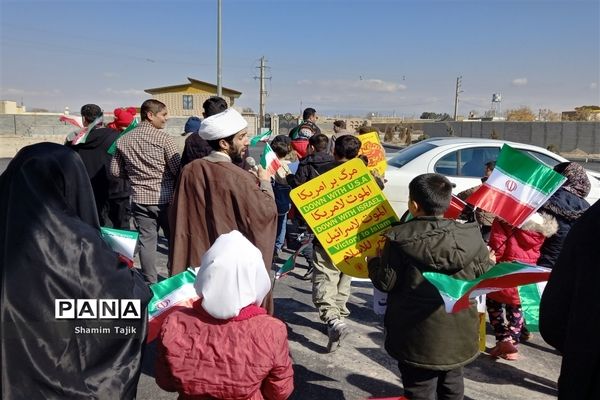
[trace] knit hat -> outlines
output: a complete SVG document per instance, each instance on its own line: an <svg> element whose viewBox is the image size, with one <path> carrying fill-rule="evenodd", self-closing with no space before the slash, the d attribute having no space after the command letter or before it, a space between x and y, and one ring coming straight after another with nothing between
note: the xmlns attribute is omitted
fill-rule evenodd
<svg viewBox="0 0 600 400"><path fill-rule="evenodd" d="M116 128L120 130L124 130L126 128L131 124L134 119L137 112L135 107L129 107L127 108L118 108L114 110L114 119L113 123Z"/></svg>
<svg viewBox="0 0 600 400"><path fill-rule="evenodd" d="M184 128L184 135L190 133L198 133L199 127L200 129L201 122L200 118L196 117L197 116L193 116L189 118L188 119Z"/></svg>
<svg viewBox="0 0 600 400"><path fill-rule="evenodd" d="M216 140L228 137L237 133L246 128L248 124L246 120L233 108L226 109L227 110L204 119L201 124L199 131L200 137L206 140Z"/></svg>

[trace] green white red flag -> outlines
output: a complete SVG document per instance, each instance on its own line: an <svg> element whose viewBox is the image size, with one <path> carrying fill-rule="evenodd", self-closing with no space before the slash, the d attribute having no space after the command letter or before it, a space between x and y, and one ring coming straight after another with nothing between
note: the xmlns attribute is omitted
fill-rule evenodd
<svg viewBox="0 0 600 400"><path fill-rule="evenodd" d="M103 120L102 115L96 119L89 125L87 127L83 127L79 132L75 132L66 139L71 141L71 145L77 145L83 143L85 143L89 134L93 129L96 125L100 124Z"/></svg>
<svg viewBox="0 0 600 400"><path fill-rule="evenodd" d="M199 297L194 287L194 283L196 278L196 273L192 268L150 286L153 293L153 297L148 306L148 331L147 342L151 342L158 337L163 322L169 314L177 310L185 308L190 308Z"/></svg>
<svg viewBox="0 0 600 400"><path fill-rule="evenodd" d="M470 299L474 299L478 296L488 293L518 286L547 281L549 277L551 270L547 268L516 262L503 262L497 264L478 278L471 280L465 280L457 279L445 274L433 272L424 272L423 275L427 280L437 288L444 302L446 312L453 313L466 309L470 306Z"/></svg>
<svg viewBox="0 0 600 400"><path fill-rule="evenodd" d="M275 275L275 280L277 280L288 274L290 272L295 268L296 259L300 252L312 242L314 236L309 234L305 234L304 238L301 242L300 246L282 265L278 270Z"/></svg>
<svg viewBox="0 0 600 400"><path fill-rule="evenodd" d="M518 290L521 301L521 306L523 311L523 315L527 325L527 329L532 332L539 332L539 316L540 302L542 294L547 282L540 282L534 284L519 286Z"/></svg>
<svg viewBox="0 0 600 400"><path fill-rule="evenodd" d="M541 207L564 182L566 178L541 162L528 155L505 144L502 148L493 172L481 187L465 200L466 202L489 212L496 214L513 226L520 227L527 218Z"/></svg>
<svg viewBox="0 0 600 400"><path fill-rule="evenodd" d="M467 205L463 200L454 195L452 195L450 204L448 208L444 214L444 218L453 219L458 219L461 215Z"/></svg>
<svg viewBox="0 0 600 400"><path fill-rule="evenodd" d="M272 130L269 130L261 134L254 137L250 140L250 146L255 146L260 142L268 142L272 133Z"/></svg>
<svg viewBox="0 0 600 400"><path fill-rule="evenodd" d="M274 151L272 150L271 146L267 143L260 158L260 163L263 168L268 171L272 175L276 174L275 173L282 165Z"/></svg>
<svg viewBox="0 0 600 400"><path fill-rule="evenodd" d="M101 235L104 240L120 257L121 261L125 262L130 268L133 267L134 252L139 234L135 231L114 229L113 228L101 227Z"/></svg>
<svg viewBox="0 0 600 400"><path fill-rule="evenodd" d="M63 122L68 123L78 128L83 128L83 127L80 122L73 118L68 117L63 115L59 117L59 121Z"/></svg>

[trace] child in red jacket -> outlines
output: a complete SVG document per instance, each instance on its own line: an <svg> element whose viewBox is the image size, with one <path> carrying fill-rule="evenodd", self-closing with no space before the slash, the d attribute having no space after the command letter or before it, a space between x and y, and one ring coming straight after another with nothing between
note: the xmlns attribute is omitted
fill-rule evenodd
<svg viewBox="0 0 600 400"><path fill-rule="evenodd" d="M179 392L179 399L209 399L286 400L293 391L293 371L288 347L287 330L284 323L268 314L260 305L272 286L260 251L236 230L220 236L202 258L195 283L195 288L200 298L193 307L174 312L165 319L161 328L156 365L156 383L165 390Z"/></svg>
<svg viewBox="0 0 600 400"><path fill-rule="evenodd" d="M546 238L555 234L558 228L556 220L547 214L535 213L519 228L512 226L503 220L497 217L493 221L490 234L489 246L495 253L497 262L507 262L516 261L529 264L536 264L540 256L540 250ZM516 346L520 341L524 322L520 299L517 288L509 288L496 292L488 293L486 297L486 304L490 322L493 328L497 342L496 346L490 350L489 355L499 357L509 360L518 360L518 350Z"/></svg>

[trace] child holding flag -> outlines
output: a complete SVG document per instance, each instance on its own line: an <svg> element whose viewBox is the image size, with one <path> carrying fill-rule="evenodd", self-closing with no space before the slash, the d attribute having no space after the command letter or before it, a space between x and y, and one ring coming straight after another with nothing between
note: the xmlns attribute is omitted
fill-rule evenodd
<svg viewBox="0 0 600 400"><path fill-rule="evenodd" d="M384 322L386 329L385 347L388 353L398 361L406 397L421 400L462 400L464 395L463 366L471 362L479 355L478 340L479 319L474 299L469 308L455 313L446 313L442 299L436 288L422 277L425 271L440 272L459 279L475 279L491 267L490 255L476 223L462 223L442 217L450 203L452 186L446 177L438 174L424 174L416 177L409 184L409 210L414 218L391 228L385 235L387 239L381 255L368 261L369 276L376 288L388 293L387 308Z"/></svg>
<svg viewBox="0 0 600 400"><path fill-rule="evenodd" d="M289 165L291 161L290 155L295 155L291 146L291 139L285 135L278 135L271 141L271 147L278 159L281 166L275 172L272 178L272 183L278 215L277 220L277 232L274 253L274 261L278 261L280 253L284 245L286 234L287 214L291 206L290 194L291 188L286 179L288 175L292 174Z"/></svg>
<svg viewBox="0 0 600 400"><path fill-rule="evenodd" d="M549 215L541 213L536 213L527 219L521 228L514 227L497 217L493 221L490 234L489 245L496 255L497 262L509 262L516 261L529 264L536 264L540 256L540 251L545 239L555 234L559 228L556 219ZM524 326L524 319L518 289L513 287L494 292L488 293L486 297L486 304L490 322L493 327L497 344L489 352L490 356L513 360L518 359L518 350L516 346L521 340L522 331Z"/></svg>

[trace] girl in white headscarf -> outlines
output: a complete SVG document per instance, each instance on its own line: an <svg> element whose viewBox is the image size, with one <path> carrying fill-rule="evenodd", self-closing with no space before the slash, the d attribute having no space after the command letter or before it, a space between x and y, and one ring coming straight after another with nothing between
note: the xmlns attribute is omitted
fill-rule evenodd
<svg viewBox="0 0 600 400"><path fill-rule="evenodd" d="M196 278L195 287L200 298L192 308L173 312L163 323L159 340L156 367L156 380L159 386L168 391L178 391L181 399L195 398L238 399L286 399L293 390L293 373L288 347L286 326L279 320L268 315L260 305L271 288L270 281L260 251L239 232L235 231L221 235L204 255Z"/></svg>

